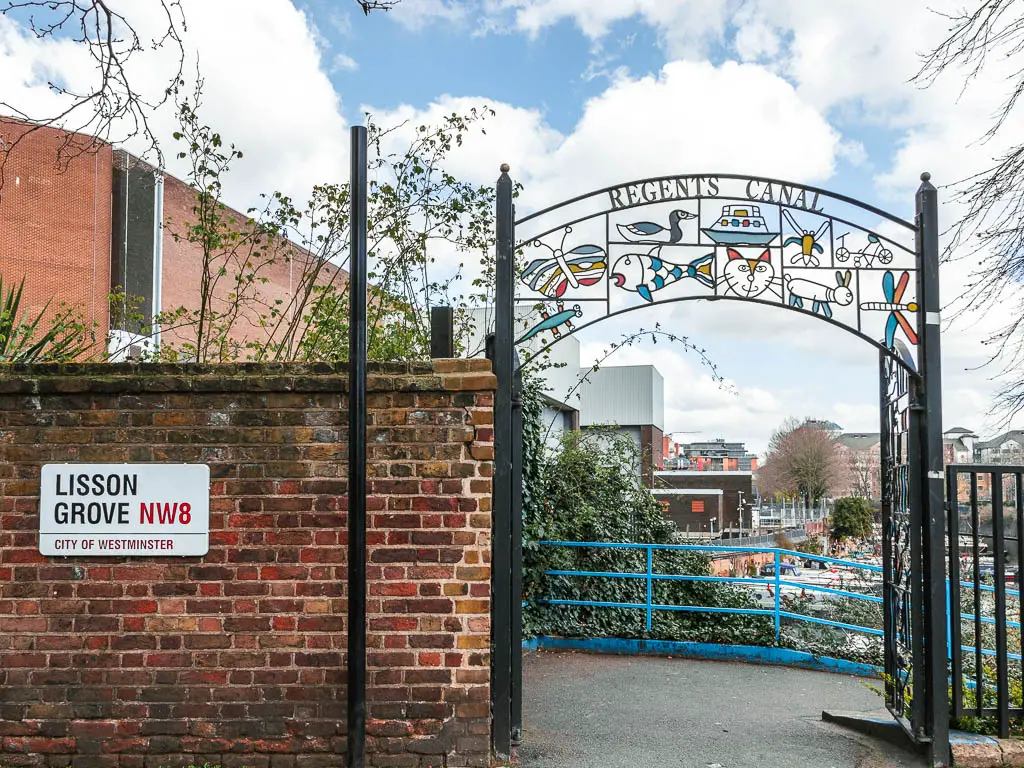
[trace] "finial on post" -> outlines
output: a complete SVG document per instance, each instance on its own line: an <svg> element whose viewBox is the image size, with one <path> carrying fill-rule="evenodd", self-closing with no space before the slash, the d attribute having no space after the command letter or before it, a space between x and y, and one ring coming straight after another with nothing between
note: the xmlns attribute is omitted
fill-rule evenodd
<svg viewBox="0 0 1024 768"><path fill-rule="evenodd" d="M508 163L502 163L500 167L500 171L503 173L509 173L510 169L510 167Z"/></svg>
<svg viewBox="0 0 1024 768"><path fill-rule="evenodd" d="M920 178L922 182L926 182L930 181L931 177L931 176L930 172L924 171L920 176Z"/></svg>

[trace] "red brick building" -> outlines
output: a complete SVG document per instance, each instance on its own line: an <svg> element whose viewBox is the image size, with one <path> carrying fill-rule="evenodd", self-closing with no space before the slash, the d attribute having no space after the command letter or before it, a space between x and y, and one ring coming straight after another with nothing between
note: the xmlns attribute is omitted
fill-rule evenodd
<svg viewBox="0 0 1024 768"><path fill-rule="evenodd" d="M7 284L25 280L23 310L35 313L52 300L52 308L61 302L78 307L101 339L110 327L109 294L118 287L141 300L141 312L150 321L156 313L183 307L191 311L199 308L203 255L199 245L181 237L187 224L194 222L195 191L183 181L141 162L133 156L89 137L48 128L30 131L27 125L6 119L0 121L0 151L22 138L7 157L4 185L0 192L0 275ZM286 308L313 256L283 239L269 253L275 260L259 271L268 280L259 286L259 303L266 308L281 300ZM258 338L267 332L244 318L235 325L232 336L239 340ZM213 302L225 302L233 289L231 275L217 283ZM328 264L321 278L343 286L347 275ZM190 338L189 329L168 330L163 340L182 341ZM229 208L226 213L240 228L247 221L244 215ZM76 150L59 160L58 150L71 140Z"/></svg>
<svg viewBox="0 0 1024 768"><path fill-rule="evenodd" d="M4 169L3 187L0 191L0 276L6 285L26 279L22 308L37 312L51 300L80 306L88 322L97 324L101 332L106 333L108 321L107 296L110 290L112 223L113 148L99 143L65 164L58 164L58 152L70 139L83 149L90 146L88 138L43 128L30 134L9 153ZM4 121L0 126L0 152L14 143L28 127Z"/></svg>

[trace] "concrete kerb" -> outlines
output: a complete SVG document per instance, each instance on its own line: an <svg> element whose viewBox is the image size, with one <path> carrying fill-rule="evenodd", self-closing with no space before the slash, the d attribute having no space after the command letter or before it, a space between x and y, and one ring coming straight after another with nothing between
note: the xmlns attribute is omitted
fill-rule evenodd
<svg viewBox="0 0 1024 768"><path fill-rule="evenodd" d="M950 738L953 766L957 768L1024 768L1024 741L1012 739L998 739L987 736L952 730ZM822 711L822 720L883 740L890 744L910 750L909 742L902 728L886 710L875 713L837 711Z"/></svg>
<svg viewBox="0 0 1024 768"><path fill-rule="evenodd" d="M1013 739L998 739L982 735L953 731L950 736L953 765L957 768L1024 768L1024 742Z"/></svg>

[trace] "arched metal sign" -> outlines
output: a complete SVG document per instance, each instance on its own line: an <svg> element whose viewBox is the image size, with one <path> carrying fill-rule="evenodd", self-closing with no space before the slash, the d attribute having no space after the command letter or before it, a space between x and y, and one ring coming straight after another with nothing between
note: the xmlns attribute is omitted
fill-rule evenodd
<svg viewBox="0 0 1024 768"><path fill-rule="evenodd" d="M801 312L842 327L899 358L909 369L917 370L917 259L914 242L916 227L911 223L873 207L821 189L774 179L719 174L660 177L605 188L523 217L515 225L520 270L516 287L516 344L539 350L606 317L657 304L698 300L746 301Z"/></svg>
<svg viewBox="0 0 1024 768"><path fill-rule="evenodd" d="M561 339L613 316L650 306L685 301L738 301L778 307L841 327L879 349L886 705L916 744L927 750L932 766L949 765L946 641L944 516L939 323L937 192L923 174L913 223L862 202L815 187L766 178L723 174L668 176L607 187L514 220L512 182L504 165L497 189L496 325L493 358L499 385L495 403L492 704L495 751L504 755L521 725L521 677L517 665L520 596L515 589L521 562L520 509L515 506L516 460L522 448L515 441L518 407L512 393L517 349L524 363Z"/></svg>

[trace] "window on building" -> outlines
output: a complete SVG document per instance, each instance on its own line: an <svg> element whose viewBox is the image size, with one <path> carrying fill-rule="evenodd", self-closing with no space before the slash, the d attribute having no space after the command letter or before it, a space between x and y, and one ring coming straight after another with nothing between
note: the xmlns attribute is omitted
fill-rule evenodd
<svg viewBox="0 0 1024 768"><path fill-rule="evenodd" d="M703 513L705 510L705 505L704 501L693 501L691 505L691 511L694 513Z"/></svg>

